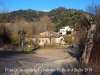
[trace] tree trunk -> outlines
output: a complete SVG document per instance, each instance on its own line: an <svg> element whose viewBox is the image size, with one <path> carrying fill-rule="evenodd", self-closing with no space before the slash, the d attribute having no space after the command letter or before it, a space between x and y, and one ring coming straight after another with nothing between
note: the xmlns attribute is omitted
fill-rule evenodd
<svg viewBox="0 0 100 75"><path fill-rule="evenodd" d="M88 65L90 56L91 55L91 51L93 47L93 38L94 32L96 28L96 24L91 24L91 25L88 31L86 40L85 49L82 56L81 63L83 65Z"/></svg>

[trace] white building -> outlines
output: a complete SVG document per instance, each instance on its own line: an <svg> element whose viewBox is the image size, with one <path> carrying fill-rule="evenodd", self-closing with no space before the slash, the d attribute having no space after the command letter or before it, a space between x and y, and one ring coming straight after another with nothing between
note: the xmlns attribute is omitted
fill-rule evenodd
<svg viewBox="0 0 100 75"><path fill-rule="evenodd" d="M66 35L67 33L67 31L73 31L75 29L73 29L68 26L62 28L61 27L60 32L62 35Z"/></svg>

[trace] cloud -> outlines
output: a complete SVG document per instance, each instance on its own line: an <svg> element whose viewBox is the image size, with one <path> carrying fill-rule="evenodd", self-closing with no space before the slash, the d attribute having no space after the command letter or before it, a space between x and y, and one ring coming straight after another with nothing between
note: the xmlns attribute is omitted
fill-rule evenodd
<svg viewBox="0 0 100 75"><path fill-rule="evenodd" d="M51 10L42 10L40 11L48 12Z"/></svg>

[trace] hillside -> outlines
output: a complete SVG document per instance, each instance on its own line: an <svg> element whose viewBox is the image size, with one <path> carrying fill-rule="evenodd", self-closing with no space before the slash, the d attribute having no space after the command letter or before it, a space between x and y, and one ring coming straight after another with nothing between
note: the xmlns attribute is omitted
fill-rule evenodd
<svg viewBox="0 0 100 75"><path fill-rule="evenodd" d="M81 10L72 9L68 9L63 7L58 7L60 8L52 9L52 10L48 12L38 11L30 9L26 10L22 10L14 11L6 13L1 13L0 16L0 22L7 23L12 22L12 23L19 19L19 18L23 18L24 19L28 22L38 22L42 16L46 15L50 16L49 17L52 21L53 22L56 29L54 30L58 31L59 29L60 28L64 26L70 25L71 27L75 27L75 25L79 22L81 17L83 16L85 12Z"/></svg>
<svg viewBox="0 0 100 75"><path fill-rule="evenodd" d="M58 32L59 28L60 28L64 26L68 26L68 25L73 28L76 26L74 25L77 25L80 21L81 17L83 16L85 12L81 10L71 9L67 9L63 7L59 7L59 8L51 10L48 15L49 15L49 16L51 19L55 24L56 29Z"/></svg>

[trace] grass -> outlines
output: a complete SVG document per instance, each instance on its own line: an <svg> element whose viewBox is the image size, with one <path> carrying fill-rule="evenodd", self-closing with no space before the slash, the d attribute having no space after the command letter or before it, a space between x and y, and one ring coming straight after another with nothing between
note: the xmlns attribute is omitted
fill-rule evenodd
<svg viewBox="0 0 100 75"><path fill-rule="evenodd" d="M29 47L26 46L25 49L25 51L31 51L35 48L33 46Z"/></svg>
<svg viewBox="0 0 100 75"><path fill-rule="evenodd" d="M46 47L42 47L34 48L34 46L29 46L31 47L25 46L24 49L25 51L29 51L38 50L45 50L58 49L64 49L61 47L56 46L52 46L50 47L51 46ZM22 48L18 48L19 52L21 49Z"/></svg>
<svg viewBox="0 0 100 75"><path fill-rule="evenodd" d="M49 46L47 47L42 47L38 48L38 50L42 50L47 49L47 50L54 49L64 49L62 47L52 46L51 47Z"/></svg>

